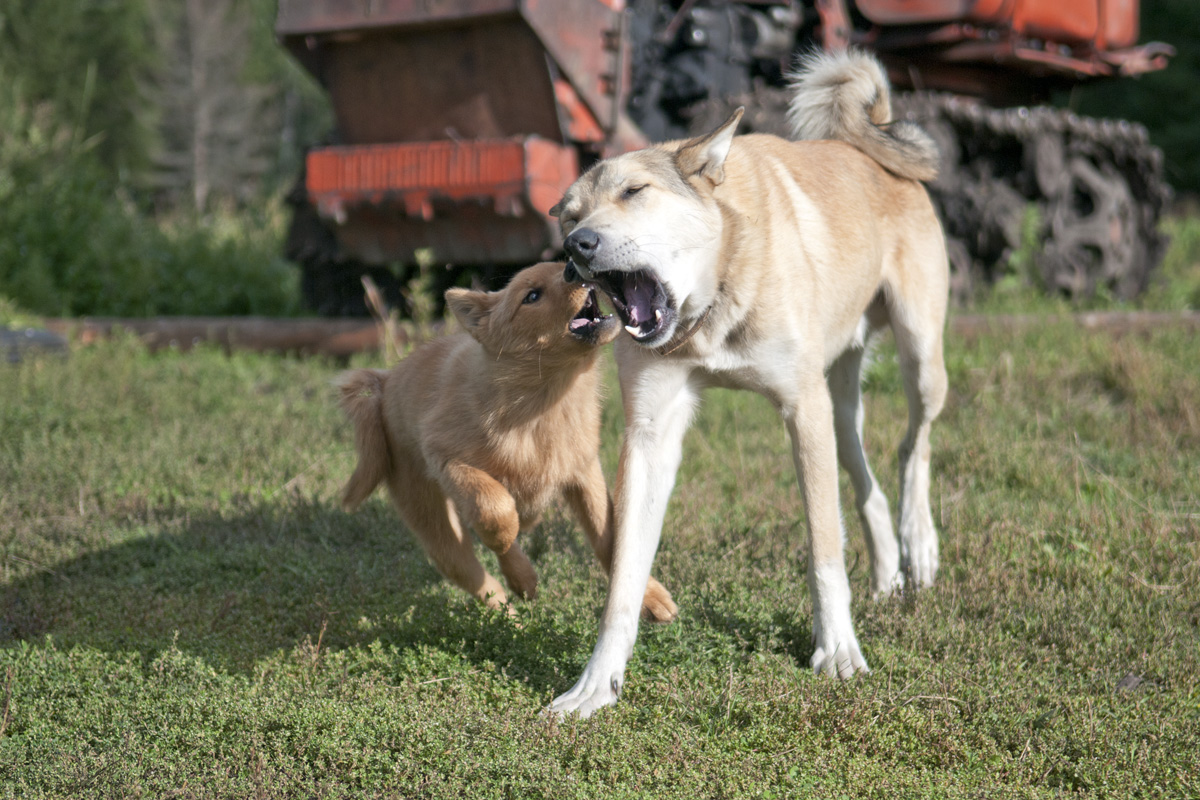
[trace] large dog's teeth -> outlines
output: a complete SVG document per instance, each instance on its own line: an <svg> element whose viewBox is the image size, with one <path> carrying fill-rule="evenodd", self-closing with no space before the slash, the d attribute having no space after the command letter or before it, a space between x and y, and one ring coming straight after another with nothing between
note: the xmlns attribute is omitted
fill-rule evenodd
<svg viewBox="0 0 1200 800"><path fill-rule="evenodd" d="M640 328L633 325L626 325L625 330L631 335L636 338L641 338L641 333Z"/></svg>
<svg viewBox="0 0 1200 800"><path fill-rule="evenodd" d="M655 318L656 324L661 324L662 320L662 313L661 309L655 309Z"/></svg>

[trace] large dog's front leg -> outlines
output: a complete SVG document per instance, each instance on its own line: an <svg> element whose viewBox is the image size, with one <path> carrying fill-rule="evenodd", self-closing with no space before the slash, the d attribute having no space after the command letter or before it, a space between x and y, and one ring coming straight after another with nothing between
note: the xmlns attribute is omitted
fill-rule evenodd
<svg viewBox="0 0 1200 800"><path fill-rule="evenodd" d="M615 514L600 464L598 455L586 469L577 484L569 486L564 493L606 574L611 575L612 569ZM658 581L650 577L647 584L642 610L642 617L651 622L665 623L675 620L678 610L669 593Z"/></svg>
<svg viewBox="0 0 1200 800"><path fill-rule="evenodd" d="M806 509L809 538L808 578L814 613L813 634L815 650L811 660L812 669L825 674L846 678L858 671L869 671L854 631L850 610L850 590L844 563L842 526L838 495L837 459L832 403L824 380L815 375L794 407L783 407L783 413L792 444L793 457Z"/></svg>
<svg viewBox="0 0 1200 800"><path fill-rule="evenodd" d="M683 436L690 422L696 394L689 386L687 371L670 366L642 370L638 375L622 374L622 390L625 401L626 428L618 470L616 496L616 525L610 586L595 649L580 679L570 691L554 700L548 710L559 715L574 713L586 718L599 709L616 703L623 684L625 668L637 637L639 615L662 529L663 520L680 460Z"/></svg>

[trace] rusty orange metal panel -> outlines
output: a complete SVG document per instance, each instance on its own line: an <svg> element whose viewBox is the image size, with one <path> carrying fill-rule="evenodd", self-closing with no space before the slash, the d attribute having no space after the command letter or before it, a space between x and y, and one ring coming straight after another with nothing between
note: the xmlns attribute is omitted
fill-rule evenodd
<svg viewBox="0 0 1200 800"><path fill-rule="evenodd" d="M568 80L559 78L554 81L555 98L565 118L567 138L573 141L593 143L604 142L606 132Z"/></svg>
<svg viewBox="0 0 1200 800"><path fill-rule="evenodd" d="M528 194L531 207L549 220L557 231L557 224L549 216L549 209L559 201L579 173L578 155L573 148L563 147L547 141L531 137L525 141Z"/></svg>
<svg viewBox="0 0 1200 800"><path fill-rule="evenodd" d="M1137 42L1139 31L1139 3L1135 0L1101 0L1101 26L1103 41L1097 44L1103 49L1132 47Z"/></svg>
<svg viewBox="0 0 1200 800"><path fill-rule="evenodd" d="M284 37L290 37L422 24L454 23L470 19L516 12L520 5L519 0L370 0L280 0L276 23L276 33Z"/></svg>
<svg viewBox="0 0 1200 800"><path fill-rule="evenodd" d="M980 23L1001 23L1009 19L1016 0L859 0L854 5L868 19L880 25L910 25L940 22L969 21Z"/></svg>
<svg viewBox="0 0 1200 800"><path fill-rule="evenodd" d="M628 59L629 54L621 52L621 15L614 12L613 4L595 0L522 0L522 16L539 38L541 44L573 86L596 119L606 128L616 128L621 105L616 97L628 66L617 62Z"/></svg>
<svg viewBox="0 0 1200 800"><path fill-rule="evenodd" d="M1094 43L1100 33L1098 0L1057 0L1051 3L1043 0L1024 0L1018 3L1013 16L1013 28L1019 33L1033 37L1068 43Z"/></svg>
<svg viewBox="0 0 1200 800"><path fill-rule="evenodd" d="M354 145L465 139L499 139L521 135L536 135L559 141L563 139L544 48L530 27L515 16L434 29L410 28L363 36L355 41L329 41L323 47L323 78L329 90L342 142Z"/></svg>
<svg viewBox="0 0 1200 800"><path fill-rule="evenodd" d="M1138 31L1138 0L858 0L856 7L866 18L879 25L909 25L933 23L966 22L1009 29L1017 35L1076 45L1090 45L1099 49L1127 47L1135 43Z"/></svg>
<svg viewBox="0 0 1200 800"><path fill-rule="evenodd" d="M374 145L325 148L309 152L307 159L307 184L310 194L319 201L371 201L398 194L435 192L452 199L517 192L524 188L525 166L524 148L521 140L486 141L475 140L464 142L439 141L390 145Z"/></svg>
<svg viewBox="0 0 1200 800"><path fill-rule="evenodd" d="M338 239L352 253L376 261L406 257L419 247L432 247L443 258L464 262L505 263L539 258L559 245L557 226L547 213L579 174L575 148L531 136L497 140L437 141L321 148L307 154L306 189L321 215L338 222Z"/></svg>

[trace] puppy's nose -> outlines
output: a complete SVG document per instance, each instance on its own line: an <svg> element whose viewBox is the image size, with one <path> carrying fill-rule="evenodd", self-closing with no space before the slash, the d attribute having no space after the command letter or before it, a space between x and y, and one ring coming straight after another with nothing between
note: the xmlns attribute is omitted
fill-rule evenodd
<svg viewBox="0 0 1200 800"><path fill-rule="evenodd" d="M563 245L576 264L588 265L595 256L601 244L600 235L590 228L580 228L567 235Z"/></svg>

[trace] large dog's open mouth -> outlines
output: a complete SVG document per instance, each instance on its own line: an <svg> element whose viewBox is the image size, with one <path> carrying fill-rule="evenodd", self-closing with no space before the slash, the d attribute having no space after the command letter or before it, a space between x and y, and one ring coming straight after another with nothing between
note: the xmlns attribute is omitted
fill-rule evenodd
<svg viewBox="0 0 1200 800"><path fill-rule="evenodd" d="M638 270L633 272L613 271L594 273L590 282L608 295L627 332L639 343L650 345L661 344L673 330L676 314L671 298L666 288L653 273L647 270Z"/></svg>
<svg viewBox="0 0 1200 800"><path fill-rule="evenodd" d="M601 313L596 294L595 289L589 287L588 293L583 306L569 322L568 327L570 333L580 340L590 344L596 343L600 340L602 333L616 324L612 316Z"/></svg>

